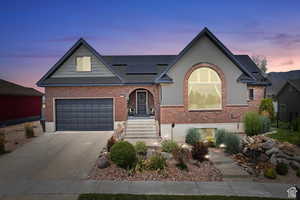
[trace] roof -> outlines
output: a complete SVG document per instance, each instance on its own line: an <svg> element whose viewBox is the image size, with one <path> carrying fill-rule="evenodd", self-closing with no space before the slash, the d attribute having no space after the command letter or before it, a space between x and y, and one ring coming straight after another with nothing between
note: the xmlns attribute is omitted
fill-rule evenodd
<svg viewBox="0 0 300 200"><path fill-rule="evenodd" d="M88 44L84 39L80 38L66 54L45 74L37 84L39 86L63 86L98 85L111 85L134 84L144 84L167 83L172 83L173 80L166 74L175 64L191 47L200 38L205 35L218 46L221 51L244 73L239 79L239 81L249 84L261 84L263 85L267 83L261 72L248 55L234 55L209 31L206 27L177 55L104 55L106 56L101 55ZM117 77L113 78L105 78L101 77L87 78L51 78L51 76L65 61L68 58L80 47L80 45L86 46L91 52L95 54L98 59Z"/></svg>
<svg viewBox="0 0 300 200"><path fill-rule="evenodd" d="M41 96L44 94L32 88L24 87L20 85L18 85L14 83L1 79L0 80L0 95L5 95L22 96Z"/></svg>
<svg viewBox="0 0 300 200"><path fill-rule="evenodd" d="M277 95L278 93L288 80L299 79L300 75L300 70L292 70L294 71L282 72L271 72L267 74L267 76L268 80L273 84L271 86L267 87L266 94L267 92L267 96L272 97Z"/></svg>
<svg viewBox="0 0 300 200"><path fill-rule="evenodd" d="M280 95L280 94L284 89L286 85L290 85L295 88L299 93L300 91L300 79L295 79L293 80L287 80L286 82L279 91L276 95L276 96Z"/></svg>

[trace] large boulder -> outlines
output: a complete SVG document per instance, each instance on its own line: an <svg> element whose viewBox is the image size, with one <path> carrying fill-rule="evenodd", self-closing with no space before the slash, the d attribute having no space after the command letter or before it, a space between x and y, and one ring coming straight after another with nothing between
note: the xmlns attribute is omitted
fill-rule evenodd
<svg viewBox="0 0 300 200"><path fill-rule="evenodd" d="M270 139L266 141L267 142L262 143L262 148L266 150L272 149L276 144L273 140Z"/></svg>
<svg viewBox="0 0 300 200"><path fill-rule="evenodd" d="M284 143L279 144L278 148L283 152L288 155L291 156L293 156L295 152L296 148L295 145L291 144L287 142L282 142Z"/></svg>
<svg viewBox="0 0 300 200"><path fill-rule="evenodd" d="M290 164L291 168L292 168L296 170L300 168L300 163L299 163L295 161L291 161Z"/></svg>
<svg viewBox="0 0 300 200"><path fill-rule="evenodd" d="M165 152L161 152L162 158L163 156L166 160L170 160L173 159L173 155L170 153Z"/></svg>
<svg viewBox="0 0 300 200"><path fill-rule="evenodd" d="M279 149L276 147L274 147L270 149L265 152L267 155L272 156L270 155L275 154L279 152Z"/></svg>
<svg viewBox="0 0 300 200"><path fill-rule="evenodd" d="M99 157L97 161L97 167L101 169L106 168L110 166L110 163L108 157L105 155L103 155Z"/></svg>
<svg viewBox="0 0 300 200"><path fill-rule="evenodd" d="M276 154L272 154L272 155L269 161L270 161L271 164L276 165L277 163L277 158Z"/></svg>
<svg viewBox="0 0 300 200"><path fill-rule="evenodd" d="M269 160L268 154L267 156L265 153L261 153L258 158L258 161L265 162Z"/></svg>

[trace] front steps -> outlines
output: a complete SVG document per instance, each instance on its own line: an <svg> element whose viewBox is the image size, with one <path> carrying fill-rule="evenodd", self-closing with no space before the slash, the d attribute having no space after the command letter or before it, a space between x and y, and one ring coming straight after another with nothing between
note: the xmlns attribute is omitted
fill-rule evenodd
<svg viewBox="0 0 300 200"><path fill-rule="evenodd" d="M151 118L132 118L127 120L127 127L125 133L124 140L134 144L138 141L142 141L146 143L147 146L153 146L158 145L160 141L160 137L158 136L157 127L155 119Z"/></svg>

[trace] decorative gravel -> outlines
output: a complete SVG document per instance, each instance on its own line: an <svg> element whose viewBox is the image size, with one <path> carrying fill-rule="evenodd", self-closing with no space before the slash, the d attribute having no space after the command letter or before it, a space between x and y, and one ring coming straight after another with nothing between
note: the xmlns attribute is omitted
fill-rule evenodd
<svg viewBox="0 0 300 200"><path fill-rule="evenodd" d="M205 162L195 164L187 163L188 171L184 170L181 170L176 167L174 163L169 162L165 170L161 171L153 171L145 170L141 172L138 171L134 173L130 173L130 172L124 169L120 168L113 164L111 164L108 168L100 169L95 165L89 174L88 179L99 180L132 181L201 181L205 182L210 181L222 181L222 175L220 171L209 161L203 161Z"/></svg>

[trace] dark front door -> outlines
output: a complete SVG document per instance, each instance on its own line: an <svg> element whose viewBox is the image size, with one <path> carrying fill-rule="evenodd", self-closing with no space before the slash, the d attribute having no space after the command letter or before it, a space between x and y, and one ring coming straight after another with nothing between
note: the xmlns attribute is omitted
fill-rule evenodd
<svg viewBox="0 0 300 200"><path fill-rule="evenodd" d="M137 114L140 115L146 115L147 113L147 93L145 92L137 92Z"/></svg>
<svg viewBox="0 0 300 200"><path fill-rule="evenodd" d="M108 98L106 99L58 99L55 101L56 121L56 130L59 131L104 131L113 130L113 99Z"/></svg>

